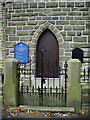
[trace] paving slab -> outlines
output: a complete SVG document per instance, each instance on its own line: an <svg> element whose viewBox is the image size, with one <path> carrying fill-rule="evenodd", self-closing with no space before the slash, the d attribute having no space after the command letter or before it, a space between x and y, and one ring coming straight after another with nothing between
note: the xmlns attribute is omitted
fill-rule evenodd
<svg viewBox="0 0 90 120"><path fill-rule="evenodd" d="M43 107L37 106L30 106L20 105L19 108L23 108L26 109L39 111L48 112L75 112L75 109L72 107L47 107L41 106Z"/></svg>

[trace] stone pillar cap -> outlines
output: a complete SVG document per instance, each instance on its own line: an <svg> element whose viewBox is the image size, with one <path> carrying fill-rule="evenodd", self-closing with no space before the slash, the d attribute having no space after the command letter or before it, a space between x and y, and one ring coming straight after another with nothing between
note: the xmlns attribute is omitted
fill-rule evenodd
<svg viewBox="0 0 90 120"><path fill-rule="evenodd" d="M80 60L78 59L71 59L67 62L80 62Z"/></svg>
<svg viewBox="0 0 90 120"><path fill-rule="evenodd" d="M13 58L8 58L4 61L7 62L17 62L19 61Z"/></svg>

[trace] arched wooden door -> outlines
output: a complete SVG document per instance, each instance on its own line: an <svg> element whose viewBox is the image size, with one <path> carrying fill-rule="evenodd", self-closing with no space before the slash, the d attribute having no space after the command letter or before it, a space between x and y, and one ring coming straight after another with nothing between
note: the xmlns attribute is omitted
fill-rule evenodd
<svg viewBox="0 0 90 120"><path fill-rule="evenodd" d="M42 77L42 76L47 78L47 77L51 78L55 78L58 77L59 60L59 48L57 40L55 36L51 31L52 30L46 29L41 35L38 40L36 51L36 76L38 77Z"/></svg>

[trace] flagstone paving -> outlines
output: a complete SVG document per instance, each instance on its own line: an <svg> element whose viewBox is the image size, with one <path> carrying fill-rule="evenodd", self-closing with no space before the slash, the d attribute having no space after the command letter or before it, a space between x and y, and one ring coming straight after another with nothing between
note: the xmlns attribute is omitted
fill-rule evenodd
<svg viewBox="0 0 90 120"><path fill-rule="evenodd" d="M88 112L90 112L90 111L86 110L81 110L79 107L76 112L75 110L73 111L69 111L71 110L67 111L61 111L61 108L59 112L58 110L60 109L58 108L55 109L57 110L54 109L53 108L51 112L49 106L47 110L46 108L48 107L36 107L36 109L35 111L35 107L30 107L22 106L15 108L17 107L8 106L4 106L2 110L2 118L88 118L89 116L88 117ZM65 110L65 108L63 109Z"/></svg>

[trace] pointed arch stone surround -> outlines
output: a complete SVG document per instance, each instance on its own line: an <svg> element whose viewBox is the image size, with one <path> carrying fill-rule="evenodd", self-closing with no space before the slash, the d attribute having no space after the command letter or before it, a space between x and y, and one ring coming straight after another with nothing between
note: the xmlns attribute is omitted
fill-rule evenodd
<svg viewBox="0 0 90 120"><path fill-rule="evenodd" d="M30 56L31 56L33 61L35 61L36 48L39 37L44 30L48 28L49 29L53 32L57 39L59 46L59 64L61 67L62 61L63 61L62 56L64 56L65 52L64 46L65 48L65 43L63 38L59 30L54 26L50 23L48 22L46 22L40 26L35 32L33 36L32 41L31 40L29 45L30 47L29 52L30 50Z"/></svg>

